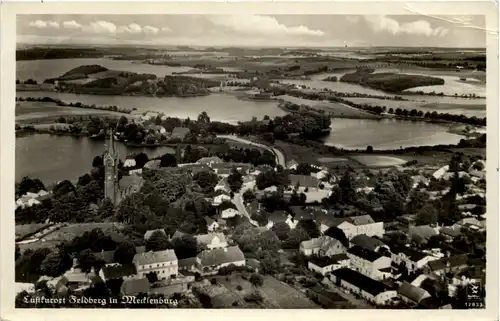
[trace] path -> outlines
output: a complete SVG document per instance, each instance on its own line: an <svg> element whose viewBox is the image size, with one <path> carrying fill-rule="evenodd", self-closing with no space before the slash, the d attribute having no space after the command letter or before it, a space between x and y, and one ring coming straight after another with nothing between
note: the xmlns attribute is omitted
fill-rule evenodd
<svg viewBox="0 0 500 321"><path fill-rule="evenodd" d="M239 137L235 135L217 135L217 137L223 138L255 146L266 149L273 153L276 157L277 164L282 165L280 166L286 167L285 157L283 153L279 150L274 147L258 143Z"/></svg>

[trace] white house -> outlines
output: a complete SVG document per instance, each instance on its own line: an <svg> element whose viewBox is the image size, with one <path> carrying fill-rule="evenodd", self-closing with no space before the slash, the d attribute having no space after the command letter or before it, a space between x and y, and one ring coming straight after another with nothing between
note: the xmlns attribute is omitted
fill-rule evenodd
<svg viewBox="0 0 500 321"><path fill-rule="evenodd" d="M213 218L207 217L206 216L204 217L207 224L207 229L209 232L213 232L219 228L219 225L217 221L212 219Z"/></svg>
<svg viewBox="0 0 500 321"><path fill-rule="evenodd" d="M350 260L350 267L354 270L375 280L382 280L388 278L392 275L391 270L391 265L392 261L390 257L384 256L377 252L366 249L359 246L355 246L347 250L347 255Z"/></svg>
<svg viewBox="0 0 500 321"><path fill-rule="evenodd" d="M340 241L337 240L328 236L320 236L320 237L305 241L301 242L299 249L301 253L307 256L313 255L324 256L331 256L345 252L345 248Z"/></svg>
<svg viewBox="0 0 500 321"><path fill-rule="evenodd" d="M221 212L221 217L224 219L226 219L234 217L237 215L239 215L239 211L233 208L227 208Z"/></svg>
<svg viewBox="0 0 500 321"><path fill-rule="evenodd" d="M384 229L383 222L376 222L368 215L361 215L363 216L358 216L346 218L343 222L336 226L343 231L348 239L350 239L356 235L365 234L368 236L377 236L382 237L384 233Z"/></svg>
<svg viewBox="0 0 500 321"><path fill-rule="evenodd" d="M134 158L127 158L124 163L123 167L127 168L131 167L135 167L136 166L136 162Z"/></svg>
<svg viewBox="0 0 500 321"><path fill-rule="evenodd" d="M146 277L146 275L152 272L156 274L159 280L168 279L173 276L177 276L178 272L178 260L175 254L174 250L169 249L162 251L152 251L141 253L135 254L132 262L135 266L137 271L137 275L141 278Z"/></svg>
<svg viewBox="0 0 500 321"><path fill-rule="evenodd" d="M342 253L341 254L337 254L330 257L315 257L310 259L308 263L308 268L312 271L320 273L320 274L325 275L328 273L341 268L345 268L349 266L349 259L346 254Z"/></svg>
<svg viewBox="0 0 500 321"><path fill-rule="evenodd" d="M329 172L326 170L320 170L319 172L315 173L311 173L311 176L319 180L321 180L327 178L329 176Z"/></svg>
<svg viewBox="0 0 500 321"><path fill-rule="evenodd" d="M228 193L232 192L226 178L222 178L217 184L214 189L216 191L222 191Z"/></svg>
<svg viewBox="0 0 500 321"><path fill-rule="evenodd" d="M212 205L214 206L218 206L224 202L225 201L230 201L231 199L232 198L228 195L224 194L220 194L216 196L215 196L212 201Z"/></svg>
<svg viewBox="0 0 500 321"><path fill-rule="evenodd" d="M421 269L428 264L431 260L436 260L439 258L406 247L402 247L398 249L392 249L391 257L393 262L399 265L404 264L409 273Z"/></svg>
<svg viewBox="0 0 500 321"><path fill-rule="evenodd" d="M354 294L359 296L368 301L379 306L383 306L388 304L397 297L397 292L389 288L388 286L381 282L370 278L360 273L347 268L341 268L331 272L330 278L333 283L345 289Z"/></svg>
<svg viewBox="0 0 500 321"><path fill-rule="evenodd" d="M208 249L223 248L227 247L228 245L224 234L222 233L208 233L210 234L196 235L195 237L198 243L201 244L205 245Z"/></svg>
<svg viewBox="0 0 500 321"><path fill-rule="evenodd" d="M447 165L440 168L432 174L433 177L438 180L442 178L449 170L449 165Z"/></svg>

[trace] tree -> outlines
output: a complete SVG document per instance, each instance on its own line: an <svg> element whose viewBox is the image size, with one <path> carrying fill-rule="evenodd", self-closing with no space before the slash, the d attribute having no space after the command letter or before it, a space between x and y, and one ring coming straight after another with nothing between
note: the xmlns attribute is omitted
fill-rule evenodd
<svg viewBox="0 0 500 321"><path fill-rule="evenodd" d="M172 247L172 245L169 240L167 236L163 233L159 231L155 231L151 236L146 242L146 250L149 251L160 251L173 248Z"/></svg>
<svg viewBox="0 0 500 321"><path fill-rule="evenodd" d="M40 266L40 272L44 275L55 277L62 275L71 265L71 261L69 257L59 251L55 251L48 254L42 262Z"/></svg>
<svg viewBox="0 0 500 321"><path fill-rule="evenodd" d="M89 249L85 249L79 253L78 258L79 266L82 271L87 273L90 272L90 271L93 266L97 270L98 264L98 260L91 250Z"/></svg>
<svg viewBox="0 0 500 321"><path fill-rule="evenodd" d="M193 176L193 180L201 187L203 192L206 193L213 191L213 190L217 184L218 180L218 176L215 173L207 171L201 171L203 172L198 172Z"/></svg>
<svg viewBox="0 0 500 321"><path fill-rule="evenodd" d="M277 222L277 223L273 225L272 229L276 234L278 238L282 241L286 240L291 230L289 226L289 225L284 222Z"/></svg>
<svg viewBox="0 0 500 321"><path fill-rule="evenodd" d="M16 243L15 248L15 260L17 260L21 255L20 248Z"/></svg>
<svg viewBox="0 0 500 321"><path fill-rule="evenodd" d="M102 219L106 218L111 217L114 215L114 206L110 199L108 198L104 198L101 203L98 209L98 216Z"/></svg>
<svg viewBox="0 0 500 321"><path fill-rule="evenodd" d="M293 249L297 249L302 241L309 240L310 238L307 232L302 229L303 228L297 228L297 227L291 231L283 245L284 248Z"/></svg>
<svg viewBox="0 0 500 321"><path fill-rule="evenodd" d="M251 275L249 279L249 282L256 287L261 287L263 285L264 281L262 276L258 274L255 273Z"/></svg>
<svg viewBox="0 0 500 321"><path fill-rule="evenodd" d="M167 153L163 155L162 155L160 159L160 167L176 167L177 165L177 160L174 154Z"/></svg>
<svg viewBox="0 0 500 321"><path fill-rule="evenodd" d="M114 253L114 259L117 263L124 264L128 264L132 263L132 261L136 253L136 249L134 245L132 243L128 242L122 242L124 243L119 243Z"/></svg>
<svg viewBox="0 0 500 321"><path fill-rule="evenodd" d="M72 183L68 180L64 180L60 182L59 182L53 189L52 191L54 196L58 197L59 196L65 195L69 193L74 193L77 191L76 190Z"/></svg>
<svg viewBox="0 0 500 321"><path fill-rule="evenodd" d="M308 220L300 220L297 225L297 229L298 228L302 229L308 234L309 238L315 238L319 236L320 232L318 227L314 220L310 219L306 219Z"/></svg>
<svg viewBox="0 0 500 321"><path fill-rule="evenodd" d="M36 193L40 191L41 190L45 190L45 187L43 183L38 179L32 179L26 176L21 179L20 183L16 186L16 194L19 196L24 195L29 192Z"/></svg>
<svg viewBox="0 0 500 321"><path fill-rule="evenodd" d="M373 147L370 145L368 145L366 149L366 152L369 153L373 153Z"/></svg>
<svg viewBox="0 0 500 321"><path fill-rule="evenodd" d="M241 189L243 183L243 179L242 175L237 169L233 169L227 179L229 185L231 190L232 191L236 193L237 192Z"/></svg>
<svg viewBox="0 0 500 321"><path fill-rule="evenodd" d="M91 182L92 179L91 176L87 173L79 177L77 184L77 185L82 186L84 186Z"/></svg>
<svg viewBox="0 0 500 321"><path fill-rule="evenodd" d="M324 235L329 236L339 241L343 244L345 245L349 243L347 238L344 232L339 228L335 226L333 226L329 228L324 232Z"/></svg>
<svg viewBox="0 0 500 321"><path fill-rule="evenodd" d="M149 157L144 153L140 153L135 156L136 166L139 168L143 168L145 164L149 161Z"/></svg>
<svg viewBox="0 0 500 321"><path fill-rule="evenodd" d="M422 207L419 211L416 218L416 224L419 225L429 225L436 224L438 220L438 213L435 207L431 204L428 203Z"/></svg>
<svg viewBox="0 0 500 321"><path fill-rule="evenodd" d="M245 202L251 202L255 200L256 199L256 195L255 194L252 190L248 189L243 193L243 198Z"/></svg>
<svg viewBox="0 0 500 321"><path fill-rule="evenodd" d="M95 156L92 163L92 167L97 168L95 167L100 167L104 165L103 160L104 159L100 156Z"/></svg>
<svg viewBox="0 0 500 321"><path fill-rule="evenodd" d="M177 258L180 259L195 257L196 256L198 251L198 247L197 240L191 235L183 235L182 237L174 239L172 242Z"/></svg>

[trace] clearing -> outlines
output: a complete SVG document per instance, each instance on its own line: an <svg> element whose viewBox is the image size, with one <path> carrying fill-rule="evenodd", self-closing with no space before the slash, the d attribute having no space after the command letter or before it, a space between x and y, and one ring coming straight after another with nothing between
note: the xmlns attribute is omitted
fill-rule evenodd
<svg viewBox="0 0 500 321"><path fill-rule="evenodd" d="M21 252L29 248L30 249L35 250L39 248L53 248L58 244L65 241L69 241L78 236L81 236L84 232L88 232L96 228L103 230L104 233L109 235L117 242L125 241L126 237L120 233L123 226L121 223L79 223L77 224L70 224L45 236L37 241L32 243L20 244Z"/></svg>

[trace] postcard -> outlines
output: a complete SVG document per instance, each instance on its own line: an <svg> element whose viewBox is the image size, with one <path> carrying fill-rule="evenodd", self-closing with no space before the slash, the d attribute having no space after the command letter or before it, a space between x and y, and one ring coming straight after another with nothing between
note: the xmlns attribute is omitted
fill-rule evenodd
<svg viewBox="0 0 500 321"><path fill-rule="evenodd" d="M286 2L7 3L2 5L1 124L2 320L121 319L125 317L178 319L291 318L314 320L324 317L355 320L416 318L498 320L498 11L491 2L389 3L373 1L364 3Z"/></svg>

